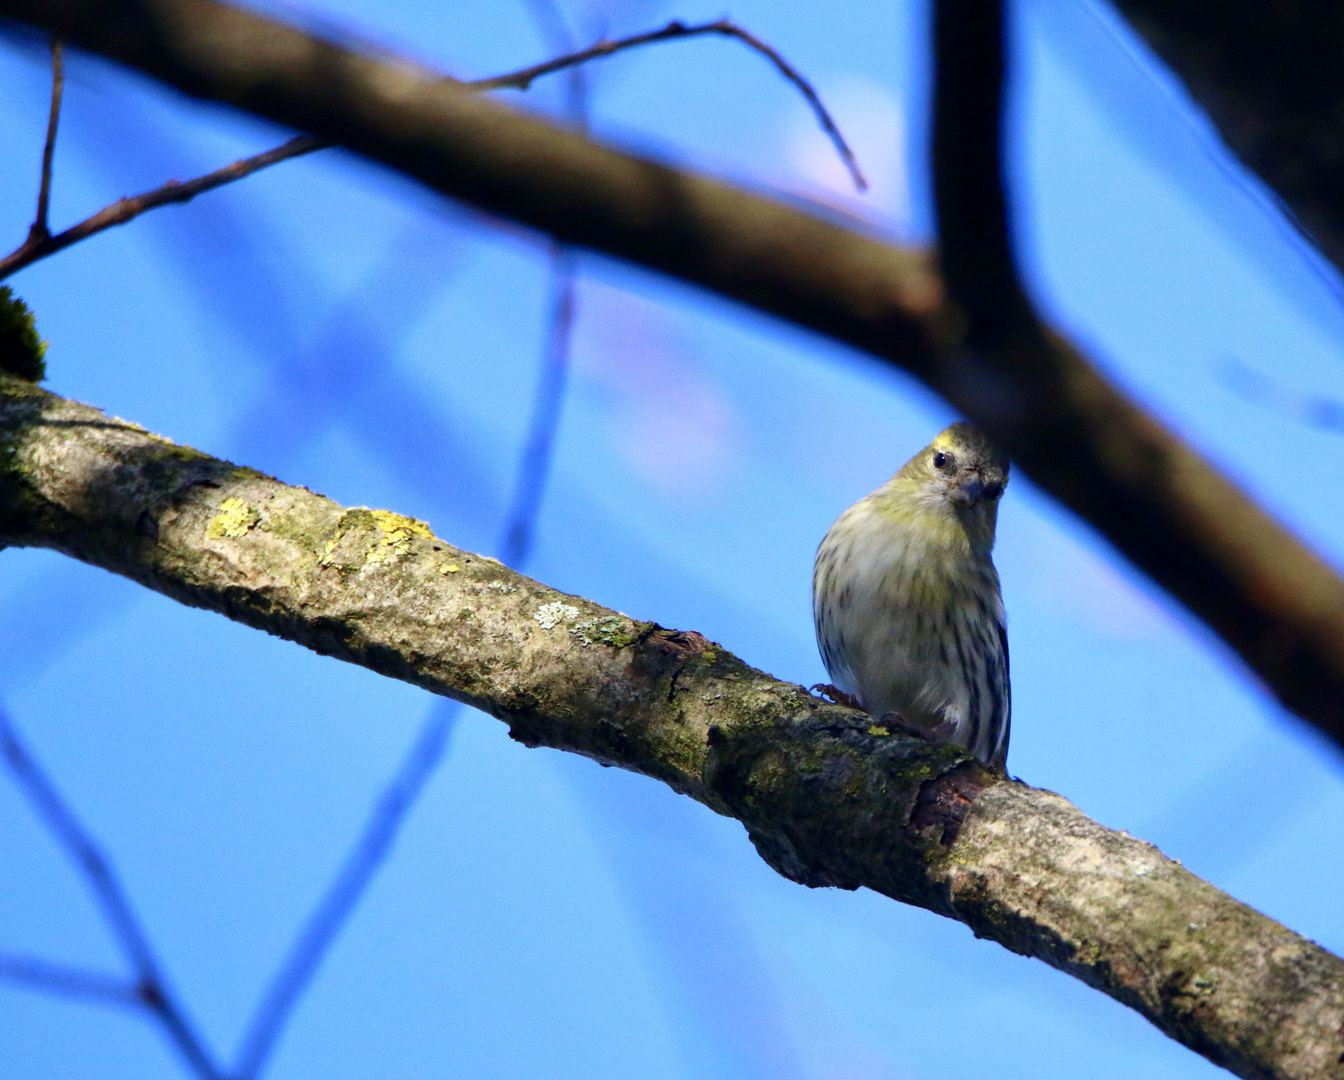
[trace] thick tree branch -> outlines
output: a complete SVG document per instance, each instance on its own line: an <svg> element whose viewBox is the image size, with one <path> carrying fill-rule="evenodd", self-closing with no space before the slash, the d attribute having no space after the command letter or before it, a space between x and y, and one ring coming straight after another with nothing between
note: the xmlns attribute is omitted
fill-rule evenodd
<svg viewBox="0 0 1344 1080"><path fill-rule="evenodd" d="M944 300L940 280L924 254L899 249L833 222L711 179L604 147L574 133L470 95L458 84L407 62L358 52L263 16L208 0L0 0L0 11L143 70L192 95L230 103L378 160L456 198L547 232L561 242L593 249L673 276L863 349L909 371L997 435L1031 478L1097 527L1119 549L1219 633L1286 705L1344 744L1344 581L1215 469L1063 343L1035 362L1019 364L968 349L966 314Z"/></svg>
<svg viewBox="0 0 1344 1080"><path fill-rule="evenodd" d="M179 600L484 709L507 723L515 740L575 752L648 775L745 824L761 855L782 874L808 885L864 886L966 923L975 933L1064 970L1131 1006L1173 1037L1244 1077L1338 1078L1344 1071L1344 962L1198 879L1145 843L1098 826L1059 796L990 774L949 748L874 732L871 719L758 672L696 633L666 630L554 590L436 538L425 524L385 511L346 509L320 496L180 446L12 377L0 375L0 544L48 547L126 576Z"/></svg>
<svg viewBox="0 0 1344 1080"><path fill-rule="evenodd" d="M1344 66L1344 8L1328 0L1281 0L1272 4L1247 0L1116 0L1116 5L1187 85L1194 98L1205 108L1230 147L1273 188L1329 259L1344 270Z"/></svg>

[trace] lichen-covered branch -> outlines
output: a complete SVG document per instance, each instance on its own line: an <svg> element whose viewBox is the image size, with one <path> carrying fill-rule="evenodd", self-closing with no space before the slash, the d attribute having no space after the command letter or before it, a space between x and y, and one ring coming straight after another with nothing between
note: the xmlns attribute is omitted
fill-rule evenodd
<svg viewBox="0 0 1344 1080"><path fill-rule="evenodd" d="M948 301L929 255L897 248L856 230L712 179L612 149L539 119L513 112L407 61L327 41L262 14L210 0L0 0L0 14L30 22L69 41L141 69L190 94L232 104L380 161L454 198L545 231L562 243L594 249L687 281L860 348L911 372L997 436L1026 474L1084 518L1227 641L1285 704L1344 745L1344 580L1190 447L1131 400L1066 343L1026 358L971 349L964 310Z"/></svg>
<svg viewBox="0 0 1344 1080"><path fill-rule="evenodd" d="M1344 962L1195 877L1142 841L1099 827L1058 796L991 774L952 749L886 733L864 715L829 703L758 671L694 632L672 631L556 591L436 537L426 524L385 510L347 509L319 495L181 446L0 373L0 546L48 547L136 580L169 596L477 707L505 721L516 740L578 753L651 776L745 825L759 852L781 873L807 885L864 886L966 923L975 933L1068 972L1136 1009L1168 1034L1243 1077L1344 1077Z"/></svg>

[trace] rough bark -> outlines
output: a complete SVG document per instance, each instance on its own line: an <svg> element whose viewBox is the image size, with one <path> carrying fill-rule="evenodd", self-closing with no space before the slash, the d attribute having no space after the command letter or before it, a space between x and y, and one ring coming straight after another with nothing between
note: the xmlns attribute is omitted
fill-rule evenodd
<svg viewBox="0 0 1344 1080"><path fill-rule="evenodd" d="M1344 7L1327 0L1279 0L1273 3L1229 0L1115 0L1117 6L1178 75L1215 124L1231 149L1269 184L1334 264L1344 269L1344 67Z"/></svg>
<svg viewBox="0 0 1344 1080"><path fill-rule="evenodd" d="M279 21L209 0L0 0L0 14L18 18L149 73L190 94L231 104L354 150L466 202L549 233L564 243L599 251L676 277L867 351L915 375L998 436L1027 475L1083 517L1230 644L1285 705L1344 745L1344 580L1183 441L1125 395L1066 343L1032 353L990 354L969 348L965 312L945 300L938 272L928 254L895 247L848 227L724 183L618 151L466 92L459 84L403 60L325 41Z"/></svg>
<svg viewBox="0 0 1344 1080"><path fill-rule="evenodd" d="M480 708L505 721L516 740L578 753L653 777L743 824L763 857L783 875L810 886L866 887L964 922L978 935L1068 972L1140 1012L1169 1035L1243 1077L1344 1078L1344 961L1203 882L1144 842L1093 823L1061 797L988 772L955 750L881 732L868 716L827 703L757 670L695 632L669 630L554 590L434 536L428 525L387 511L344 508L324 497L186 448L0 373L0 546L48 547L130 578L171 597Z"/></svg>

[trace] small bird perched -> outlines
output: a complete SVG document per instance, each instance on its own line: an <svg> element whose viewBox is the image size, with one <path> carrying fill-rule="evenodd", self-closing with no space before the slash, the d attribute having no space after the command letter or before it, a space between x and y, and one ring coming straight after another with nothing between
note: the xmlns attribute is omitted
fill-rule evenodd
<svg viewBox="0 0 1344 1080"><path fill-rule="evenodd" d="M831 527L818 548L813 579L813 608L818 645L838 700L854 704L891 726L936 743L961 745L987 765L1004 766L1008 749L1010 718L1009 652L999 580L992 558L998 504L1008 479L1008 459L977 426L963 422L948 427L900 469L892 479L848 509Z"/></svg>

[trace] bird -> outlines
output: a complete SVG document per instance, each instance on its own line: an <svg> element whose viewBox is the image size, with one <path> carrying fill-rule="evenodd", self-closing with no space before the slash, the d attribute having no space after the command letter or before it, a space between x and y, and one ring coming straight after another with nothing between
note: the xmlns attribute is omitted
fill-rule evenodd
<svg viewBox="0 0 1344 1080"><path fill-rule="evenodd" d="M813 611L818 648L832 683L818 688L837 702L862 709L887 726L934 743L960 746L986 765L1003 769L1007 760L1011 707L1007 627L998 574L992 559L999 503L1008 481L1009 460L984 431L967 421L947 427L882 486L853 505L836 520L818 546L813 577Z"/></svg>

